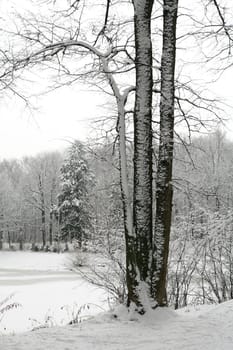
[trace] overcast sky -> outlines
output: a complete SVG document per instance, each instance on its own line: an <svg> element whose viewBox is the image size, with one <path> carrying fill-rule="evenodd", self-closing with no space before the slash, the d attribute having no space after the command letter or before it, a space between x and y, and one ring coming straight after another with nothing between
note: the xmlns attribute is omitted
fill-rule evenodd
<svg viewBox="0 0 233 350"><path fill-rule="evenodd" d="M17 97L3 100L0 106L1 121L0 136L0 160L4 158L19 158L25 155L31 155L48 150L54 150L63 148L70 144L67 142L76 139L84 141L94 133L94 128L93 121L99 118L106 112L103 106L106 96L86 90L85 92L83 85L78 87L61 89L32 101L34 108L26 108L24 103Z"/></svg>

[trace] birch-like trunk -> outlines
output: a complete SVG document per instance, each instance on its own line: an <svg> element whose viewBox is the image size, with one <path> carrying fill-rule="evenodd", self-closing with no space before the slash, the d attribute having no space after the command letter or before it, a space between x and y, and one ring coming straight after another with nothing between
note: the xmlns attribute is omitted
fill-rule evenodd
<svg viewBox="0 0 233 350"><path fill-rule="evenodd" d="M130 197L128 181L127 159L126 146L125 116L124 103L125 98L121 97L118 101L118 113L119 123L118 127L119 143L119 150L120 172L120 176L121 194L123 206L124 222L125 243L126 251L126 281L128 293L128 298L127 303L129 307L132 300L135 302L137 301L137 296L135 293L135 288L137 284L136 262L135 247L135 237L133 231L133 226L132 207L130 201Z"/></svg>
<svg viewBox="0 0 233 350"><path fill-rule="evenodd" d="M137 302L137 295L135 292L135 288L137 284L136 262L135 247L135 237L133 229L133 221L132 208L130 200L130 194L128 180L128 169L127 162L126 141L125 118L125 103L126 105L128 94L135 88L130 87L122 93L120 91L116 81L112 73L109 73L108 63L107 59L102 57L101 60L103 67L105 73L116 100L118 116L118 126L117 130L119 138L119 154L120 176L121 197L123 206L124 226L125 245L126 253L126 281L128 293L128 298L127 303L129 307L131 301Z"/></svg>
<svg viewBox="0 0 233 350"><path fill-rule="evenodd" d="M152 296L157 302L160 307L167 304L166 288L167 268L171 222L172 208L172 197L173 193L172 186L172 169L173 157L174 135L174 79L175 67L176 45L176 26L177 20L178 0L164 0L163 15L163 43L161 69L161 89L160 112L160 133L159 150L156 185L156 212L153 255L152 266Z"/></svg>
<svg viewBox="0 0 233 350"><path fill-rule="evenodd" d="M148 293L150 288L149 273L150 260L152 247L152 88L153 84L152 69L152 54L151 31L151 17L153 1L149 0L134 0L134 19L135 41L136 88L134 119L134 196L133 221L136 238L136 261L138 273L136 291L133 295L137 295L137 300L131 300L143 308L143 299L145 296L144 286Z"/></svg>

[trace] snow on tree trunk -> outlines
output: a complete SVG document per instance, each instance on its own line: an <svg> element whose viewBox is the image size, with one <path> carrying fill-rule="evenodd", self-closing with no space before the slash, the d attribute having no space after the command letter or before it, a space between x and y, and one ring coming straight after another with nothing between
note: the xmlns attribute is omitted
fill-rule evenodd
<svg viewBox="0 0 233 350"><path fill-rule="evenodd" d="M149 0L134 0L134 19L135 41L136 88L134 119L134 198L133 221L136 238L136 261L138 274L132 295L129 295L130 300L143 308L143 302L141 298L142 290L144 286L148 286L148 292L150 287L149 282L149 275L150 255L152 247L152 128L151 124L152 116L152 88L153 84L152 71L152 54L151 31L151 16L153 1Z"/></svg>
<svg viewBox="0 0 233 350"><path fill-rule="evenodd" d="M43 186L42 182L42 178L40 174L38 176L38 183L40 196L41 204L41 209L40 207L41 215L41 223L42 241L43 247L47 246L46 245L46 217L45 219L46 213L45 200Z"/></svg>
<svg viewBox="0 0 233 350"><path fill-rule="evenodd" d="M128 306L132 298L135 299L134 291L134 287L136 283L136 267L135 244L135 237L133 233L132 209L130 201L130 198L128 182L127 157L126 150L125 120L124 99L121 98L118 102L118 109L119 125L118 129L119 139L119 150L120 170L120 174L121 194L123 206L124 220L125 241L126 249L126 281L128 292Z"/></svg>
<svg viewBox="0 0 233 350"><path fill-rule="evenodd" d="M54 199L56 191L56 179L54 176L52 179L52 184L50 192L50 205L49 222L49 243L51 247L53 243L53 225L54 215L54 211L53 211L55 206L54 203Z"/></svg>
<svg viewBox="0 0 233 350"><path fill-rule="evenodd" d="M159 150L156 185L156 212L153 255L152 264L152 297L157 301L158 305L162 306L167 304L166 289L167 265L171 222L172 206L172 168L173 156L174 134L174 79L175 65L176 43L176 28L178 4L178 0L164 0L163 17L163 43L161 69L161 89L160 112L160 131Z"/></svg>
<svg viewBox="0 0 233 350"><path fill-rule="evenodd" d="M112 90L117 103L118 119L118 128L117 128L119 139L119 154L120 176L121 197L122 201L123 208L124 224L125 246L126 250L126 281L128 293L128 307L131 301L136 302L137 298L135 292L135 288L137 279L136 266L135 243L135 238L133 230L133 220L132 209L130 201L130 197L128 181L128 171L127 162L126 141L125 118L125 106L127 99L128 95L134 88L132 87L128 88L122 94L120 91L116 81L113 74L109 73L109 69L107 59L102 57L101 60L103 67L104 72L106 72L106 77Z"/></svg>

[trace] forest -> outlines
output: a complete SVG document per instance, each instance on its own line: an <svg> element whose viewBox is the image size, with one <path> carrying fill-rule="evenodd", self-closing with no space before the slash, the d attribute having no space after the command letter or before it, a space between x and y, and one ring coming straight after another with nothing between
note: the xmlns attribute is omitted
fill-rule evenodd
<svg viewBox="0 0 233 350"><path fill-rule="evenodd" d="M224 125L230 117L230 109L218 84L225 72L231 72L232 60L232 44L231 5L229 1L196 0L194 5L179 0L141 0L125 1L111 0L94 2L90 0L34 1L26 0L22 7L13 2L2 6L3 13L0 22L3 44L0 53L1 70L0 81L2 95L4 99L18 98L29 110L38 96L64 89L73 88L78 84L86 87L92 97L92 89L106 96L105 113L95 120L96 136L84 143L74 139L65 151L47 152L17 160L2 160L0 164L0 249L31 249L35 251L58 252L72 249L106 251L113 266L117 265L120 286L112 291L122 303L140 315L171 304L176 309L191 303L221 302L232 298L233 292L231 218L232 193L231 189L232 141L225 136Z"/></svg>
<svg viewBox="0 0 233 350"><path fill-rule="evenodd" d="M0 5L0 67L1 119L0 145L8 139L8 147L22 148L26 131L18 125L26 119L37 125L42 137L38 152L32 152L38 141L34 132L30 133L31 143L21 157L9 157L2 146L0 154L0 348L6 350L78 349L93 350L169 350L173 349L228 350L233 349L232 322L233 298L233 193L232 53L233 43L232 0L21 0L1 0ZM17 121L10 123L11 115L17 116ZM45 129L53 136L47 139ZM59 139L61 147L53 147Z"/></svg>

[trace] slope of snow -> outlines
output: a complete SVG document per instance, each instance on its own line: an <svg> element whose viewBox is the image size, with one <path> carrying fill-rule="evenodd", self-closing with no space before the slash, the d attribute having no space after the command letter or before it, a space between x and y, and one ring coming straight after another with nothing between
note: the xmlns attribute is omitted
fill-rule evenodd
<svg viewBox="0 0 233 350"><path fill-rule="evenodd" d="M87 321L74 326L69 326L58 328L43 329L29 333L12 336L4 336L0 337L0 348L3 350L39 350L56 348L54 349L58 350L140 350L144 349L151 350L233 350L233 344L232 322L233 316L233 302L231 301L210 309L208 312L195 314L191 312L187 313L179 314L167 309L158 309L145 316L135 317L126 317L126 312L119 312L116 318L113 313L106 313L96 317L92 320Z"/></svg>

